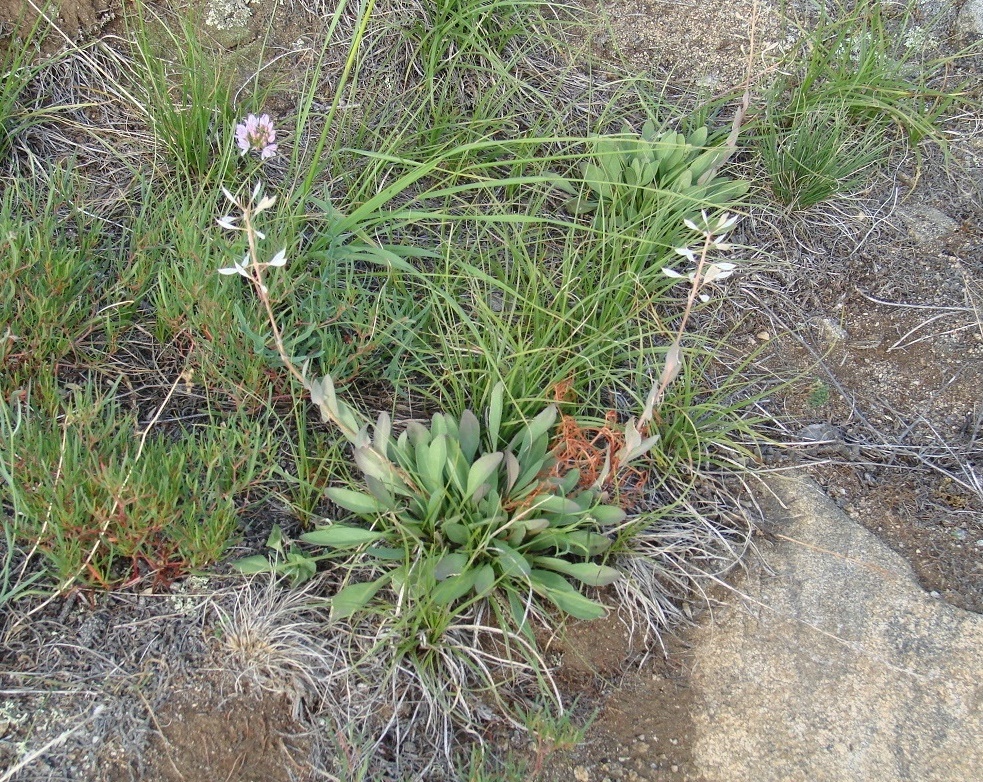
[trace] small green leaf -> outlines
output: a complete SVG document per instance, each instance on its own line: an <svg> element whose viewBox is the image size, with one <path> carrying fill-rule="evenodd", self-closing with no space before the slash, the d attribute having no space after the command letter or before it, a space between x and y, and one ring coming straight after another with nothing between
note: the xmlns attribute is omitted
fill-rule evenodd
<svg viewBox="0 0 983 782"><path fill-rule="evenodd" d="M485 483L480 485L471 497L472 502L474 503L476 507L481 507L481 502L492 490L490 483Z"/></svg>
<svg viewBox="0 0 983 782"><path fill-rule="evenodd" d="M576 592L575 587L571 584L561 575L555 572L539 569L533 569L530 574L530 583L536 591L549 590L560 592Z"/></svg>
<svg viewBox="0 0 983 782"><path fill-rule="evenodd" d="M569 199L563 203L563 208L572 215L577 215L597 211L599 204L597 201L583 197L577 197Z"/></svg>
<svg viewBox="0 0 983 782"><path fill-rule="evenodd" d="M581 594L559 574L549 571L537 569L532 571L530 582L534 591L550 600L562 610L579 619L588 620L600 618L606 614L604 607L598 603L590 600Z"/></svg>
<svg viewBox="0 0 983 782"><path fill-rule="evenodd" d="M365 475L365 483L370 493L382 506L391 511L396 509L395 498L384 483L371 475Z"/></svg>
<svg viewBox="0 0 983 782"><path fill-rule="evenodd" d="M350 548L373 542L385 537L383 533L343 524L331 524L333 525L318 528L310 532L302 534L300 538L305 543L335 548Z"/></svg>
<svg viewBox="0 0 983 782"><path fill-rule="evenodd" d="M326 490L325 494L332 502L345 509L362 516L374 516L384 512L385 508L377 499L367 494L353 490L336 487L332 487Z"/></svg>
<svg viewBox="0 0 983 782"><path fill-rule="evenodd" d="M498 554L496 558L504 576L513 578L517 577L522 578L528 577L531 571L531 567L527 559L510 546L504 542L496 539L491 548Z"/></svg>
<svg viewBox="0 0 983 782"><path fill-rule="evenodd" d="M590 510L590 515L598 524L608 526L619 524L627 518L627 513L620 507L609 505L598 505Z"/></svg>
<svg viewBox="0 0 983 782"><path fill-rule="evenodd" d="M718 147L704 152L695 159L689 166L689 170L694 180L698 182L703 175L705 173L714 166L723 161L730 155L732 149L724 147Z"/></svg>
<svg viewBox="0 0 983 782"><path fill-rule="evenodd" d="M275 524L272 529L265 545L281 554L283 551L283 540L284 538L281 527L277 524Z"/></svg>
<svg viewBox="0 0 983 782"><path fill-rule="evenodd" d="M468 474L466 488L464 494L464 499L470 498L481 485L488 481L491 476L495 472L502 461L504 455L500 450L489 454L485 454L472 464Z"/></svg>
<svg viewBox="0 0 983 782"><path fill-rule="evenodd" d="M491 393L489 405L487 411L487 426L488 446L493 449L497 449L499 441L504 399L504 384L498 381L493 388Z"/></svg>
<svg viewBox="0 0 983 782"><path fill-rule="evenodd" d="M353 453L356 464L366 478L372 477L381 482L392 490L406 496L412 494L404 481L400 476L395 466L387 459L383 457L375 450L365 447L354 447Z"/></svg>
<svg viewBox="0 0 983 782"><path fill-rule="evenodd" d="M430 430L418 421L413 420L408 422L405 430L414 446L418 451L421 446L429 445L431 438Z"/></svg>
<svg viewBox="0 0 983 782"><path fill-rule="evenodd" d="M567 550L582 556L589 557L597 556L607 550L611 545L611 540L605 536L597 533L584 530L576 530L566 534L564 537L568 545Z"/></svg>
<svg viewBox="0 0 983 782"><path fill-rule="evenodd" d="M524 524L527 534L536 534L546 529L549 525L549 519L544 518L525 519Z"/></svg>
<svg viewBox="0 0 983 782"><path fill-rule="evenodd" d="M464 459L457 441L453 439L448 438L447 472L450 478L452 486L459 492L462 497L466 497L469 471L472 465Z"/></svg>
<svg viewBox="0 0 983 782"><path fill-rule="evenodd" d="M432 601L438 605L447 605L460 598L474 587L477 575L477 570L467 570L467 571L450 577L438 584L431 593Z"/></svg>
<svg viewBox="0 0 983 782"><path fill-rule="evenodd" d="M606 586L620 579L623 575L613 568L592 563L572 563L561 559L541 556L534 559L535 564L574 578L589 586Z"/></svg>
<svg viewBox="0 0 983 782"><path fill-rule="evenodd" d="M550 405L542 411L527 425L523 439L523 444L528 443L530 447L540 438L544 436L554 425L558 412L557 405Z"/></svg>
<svg viewBox="0 0 983 782"><path fill-rule="evenodd" d="M690 146L699 148L705 146L709 132L708 126L703 126L692 133L687 140L687 142Z"/></svg>
<svg viewBox="0 0 983 782"><path fill-rule="evenodd" d="M434 569L434 577L439 581L443 581L451 576L461 574L468 565L469 559L465 553L455 552L444 556L439 560Z"/></svg>
<svg viewBox="0 0 983 782"><path fill-rule="evenodd" d="M482 597L491 592L495 585L496 579L493 567L486 563L475 571L475 576L474 591L476 596Z"/></svg>
<svg viewBox="0 0 983 782"><path fill-rule="evenodd" d="M383 411L379 414L373 435L373 443L375 448L381 455L385 456L388 452L389 441L391 433L391 420L389 414Z"/></svg>
<svg viewBox="0 0 983 782"><path fill-rule="evenodd" d="M266 556L260 555L254 555L239 560L234 563L235 569L244 574L248 574L269 573L274 571L274 568Z"/></svg>
<svg viewBox="0 0 983 782"><path fill-rule="evenodd" d="M544 596L563 611L577 619L588 621L604 617L608 612L603 605L589 599L577 592L558 592L551 590L547 590Z"/></svg>
<svg viewBox="0 0 983 782"><path fill-rule="evenodd" d="M366 607L375 595L388 579L388 575L374 581L351 584L340 590L331 600L331 619L341 619L349 617Z"/></svg>
<svg viewBox="0 0 983 782"><path fill-rule="evenodd" d="M504 461L505 461L507 480L504 494L508 495L515 486L520 474L520 466L518 461L514 454L510 451L506 451Z"/></svg>
<svg viewBox="0 0 983 782"><path fill-rule="evenodd" d="M448 439L446 435L441 434L434 437L427 450L426 455L419 466L426 480L428 488L431 492L435 492L445 487L445 471L448 459Z"/></svg>
<svg viewBox="0 0 983 782"><path fill-rule="evenodd" d="M461 417L459 428L459 436L460 448L465 460L469 463L472 462L480 444L480 423L475 415L469 410L465 410Z"/></svg>
<svg viewBox="0 0 983 782"><path fill-rule="evenodd" d="M405 559L406 553L404 549L400 549L387 547L373 547L366 548L366 554L384 561L397 561Z"/></svg>
<svg viewBox="0 0 983 782"><path fill-rule="evenodd" d="M469 536L468 529L464 524L453 522L443 523L442 529L448 540L458 545L465 545L468 541Z"/></svg>
<svg viewBox="0 0 983 782"><path fill-rule="evenodd" d="M573 468L566 473L557 483L558 493L565 496L570 494L577 485L580 479L580 469Z"/></svg>
<svg viewBox="0 0 983 782"><path fill-rule="evenodd" d="M545 471L547 461L534 459L527 455L522 458L525 467L519 475L513 487L510 492L512 498L517 499L522 497L536 487L536 480L541 473Z"/></svg>
<svg viewBox="0 0 983 782"><path fill-rule="evenodd" d="M316 573L316 560L308 556L294 547L290 550L285 561L275 566L276 571L289 576L293 585L296 586L313 578Z"/></svg>
<svg viewBox="0 0 983 782"><path fill-rule="evenodd" d="M575 501L558 495L548 495L537 498L532 507L538 512L558 514L576 514L581 513L581 508Z"/></svg>

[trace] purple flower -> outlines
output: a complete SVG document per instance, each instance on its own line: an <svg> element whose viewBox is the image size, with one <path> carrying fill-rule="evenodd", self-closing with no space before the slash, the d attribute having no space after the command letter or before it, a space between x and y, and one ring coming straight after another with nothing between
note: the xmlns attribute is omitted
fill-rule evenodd
<svg viewBox="0 0 983 782"><path fill-rule="evenodd" d="M271 157L277 152L277 146L275 142L276 132L269 115L265 114L258 117L253 114L249 114L243 123L238 124L236 128L236 138L237 144L243 155L252 150L259 152L262 161Z"/></svg>

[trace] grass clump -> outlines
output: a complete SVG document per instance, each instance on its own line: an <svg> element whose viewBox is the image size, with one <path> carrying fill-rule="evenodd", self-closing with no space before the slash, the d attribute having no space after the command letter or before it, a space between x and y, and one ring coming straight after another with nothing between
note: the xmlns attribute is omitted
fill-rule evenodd
<svg viewBox="0 0 983 782"><path fill-rule="evenodd" d="M49 26L40 15L31 26L5 38L0 35L0 164L6 158L15 139L32 127L40 124L51 111L38 108L28 108L24 102L29 86L36 75L46 66L38 60L40 49L49 31Z"/></svg>
<svg viewBox="0 0 983 782"><path fill-rule="evenodd" d="M140 426L133 415L123 415L111 396L97 396L84 387L63 401L49 392L23 398L15 413L5 407L5 419L20 418L17 429L5 433L1 457L11 473L1 497L17 510L11 527L16 537L32 543L61 587L80 585L111 588L149 578L163 586L194 568L201 568L220 560L232 541L237 521L236 499L261 480L267 467L259 458L269 445L241 425L205 426L178 442L151 433L155 420Z"/></svg>
<svg viewBox="0 0 983 782"><path fill-rule="evenodd" d="M770 83L763 96L765 108L750 132L769 175L774 197L792 209L805 209L839 195L851 193L871 178L866 171L884 163L890 150L905 142L915 148L926 139L947 150L947 143L938 122L957 105L968 100L968 93L940 81L948 67L967 53L934 56L926 54L931 30L916 24L917 9L914 3L891 10L879 0L865 0L831 13L824 7L782 64L779 76Z"/></svg>
<svg viewBox="0 0 983 782"><path fill-rule="evenodd" d="M64 197L54 188L44 191L31 185L15 182L0 199L0 324L4 325L0 339L0 360L5 368L0 380L0 392L6 398L37 373L44 371L71 354L83 339L99 326L101 320L98 311L105 302L106 288L102 281L106 258L102 251L102 232L97 222L77 213L72 202L76 192ZM71 187L70 180L60 182Z"/></svg>
<svg viewBox="0 0 983 782"><path fill-rule="evenodd" d="M222 66L220 57L207 49L193 18L182 16L176 29L142 6L138 6L133 16L128 19L133 38L136 90L139 111L145 115L156 137L167 151L169 161L188 181L199 182L205 179L224 180L232 158L231 132L237 117L230 72Z"/></svg>
<svg viewBox="0 0 983 782"><path fill-rule="evenodd" d="M781 121L767 120L758 138L759 151L770 179L772 192L779 201L793 210L809 208L841 194L849 194L863 187L869 180L868 170L882 164L891 146L891 140L880 134L868 136L852 122L845 110L832 113L820 109L790 115Z"/></svg>

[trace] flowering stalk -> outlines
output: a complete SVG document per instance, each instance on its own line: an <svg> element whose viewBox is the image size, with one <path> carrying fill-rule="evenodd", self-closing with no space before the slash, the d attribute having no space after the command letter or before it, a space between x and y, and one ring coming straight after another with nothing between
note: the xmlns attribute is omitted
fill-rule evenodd
<svg viewBox="0 0 983 782"><path fill-rule="evenodd" d="M262 196L262 183L257 183L248 201L241 201L226 188L222 188L223 194L239 210L241 217L226 215L216 221L219 225L228 230L243 232L246 236L248 249L243 258L242 263L234 262L232 267L220 268L218 272L224 275L239 275L245 277L257 291L266 311L271 327L277 351L285 365L294 377L307 386L307 382L291 361L286 351L278 324L273 311L268 289L263 279L266 267L283 267L286 262L286 248L280 249L269 262L260 262L257 241L265 239L265 235L254 226L255 217L275 204L276 196Z"/></svg>
<svg viewBox="0 0 983 782"><path fill-rule="evenodd" d="M244 233L247 241L247 250L241 262L233 262L233 266L217 270L222 275L238 275L247 279L256 291L263 305L271 328L276 350L284 365L290 373L309 393L313 402L319 407L323 420L332 422L354 447L356 460L368 458L383 466L392 481L409 488L414 486L412 479L399 466L392 463L384 451L377 449L368 435L367 428L349 406L337 399L330 374L319 381L310 381L293 362L286 349L264 278L267 267L283 267L286 263L286 248L281 249L267 262L260 261L258 241L265 239L265 234L255 226L255 217L276 204L276 197L262 195L262 183L257 183L248 199L240 199L223 186L223 195L239 210L239 215L225 215L216 221L224 229Z"/></svg>
<svg viewBox="0 0 983 782"><path fill-rule="evenodd" d="M698 293L702 285L726 278L734 272L735 265L731 263L713 263L707 266L707 258L711 249L722 251L730 250L734 246L722 241L738 220L738 215L722 214L713 226L705 210L702 214L702 227L690 220L683 220L686 227L703 235L704 241L698 256L690 247L677 248L675 252L695 264L695 270L685 275L667 267L661 270L666 276L676 279L688 279L691 284L681 321L675 338L666 355L666 363L658 383L649 394L646 405L637 425L639 430L656 415L655 408L660 405L667 388L677 377L682 367L681 356L681 344L689 317L698 294L703 302L709 301L709 297Z"/></svg>

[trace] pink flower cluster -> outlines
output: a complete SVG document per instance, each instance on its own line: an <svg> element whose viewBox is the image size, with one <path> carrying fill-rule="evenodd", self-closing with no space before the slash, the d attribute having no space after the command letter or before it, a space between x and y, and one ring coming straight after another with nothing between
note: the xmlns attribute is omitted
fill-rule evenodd
<svg viewBox="0 0 983 782"><path fill-rule="evenodd" d="M265 114L258 117L253 114L249 114L243 123L238 124L236 128L236 138L237 144L243 155L252 150L259 152L261 160L266 160L277 153L277 144L275 143L276 133L273 123L269 115Z"/></svg>

